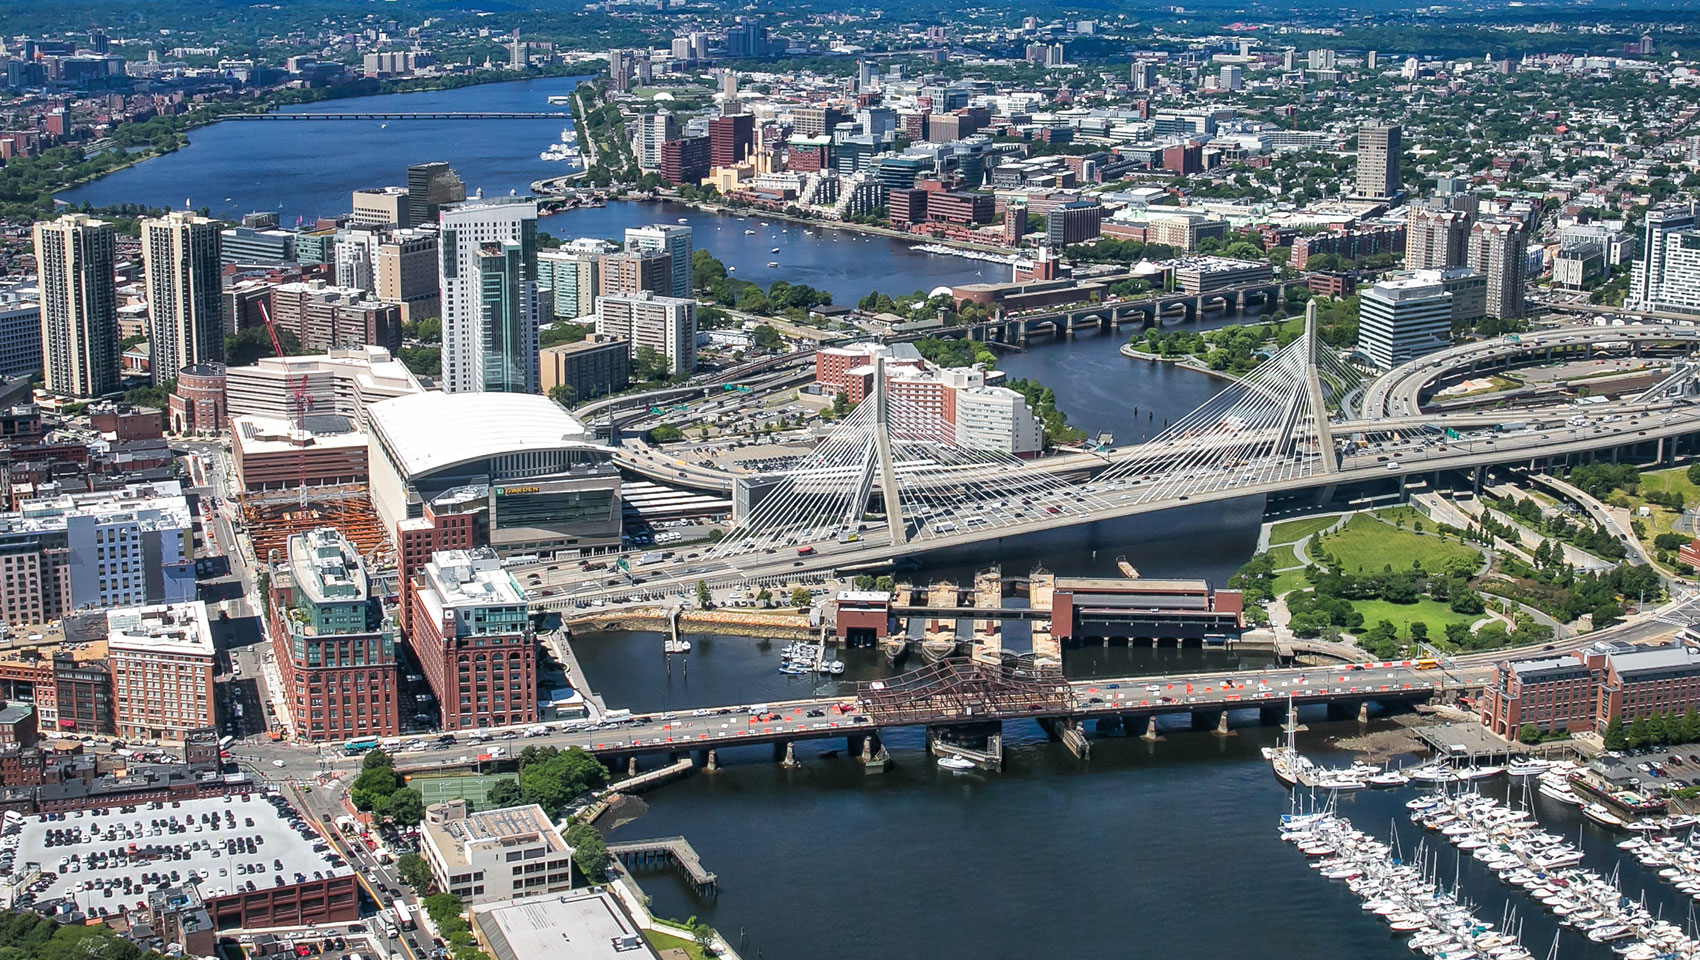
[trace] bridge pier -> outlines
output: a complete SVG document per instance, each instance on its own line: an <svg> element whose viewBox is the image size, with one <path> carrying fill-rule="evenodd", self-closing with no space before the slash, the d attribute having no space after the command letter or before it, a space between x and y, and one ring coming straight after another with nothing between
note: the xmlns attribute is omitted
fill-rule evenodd
<svg viewBox="0 0 1700 960"><path fill-rule="evenodd" d="M782 766L789 769L796 768L801 766L795 755L795 746L794 741L786 741L782 744L775 743L775 752Z"/></svg>
<svg viewBox="0 0 1700 960"><path fill-rule="evenodd" d="M982 723L926 727L927 750L934 757L957 756L970 760L984 769L1001 770L1003 765L1002 742L1002 724L996 720ZM980 740L980 746L965 744L964 740L973 741Z"/></svg>
<svg viewBox="0 0 1700 960"><path fill-rule="evenodd" d="M628 758L627 767L627 778L638 776L638 761L635 755Z"/></svg>
<svg viewBox="0 0 1700 960"><path fill-rule="evenodd" d="M1146 717L1145 730L1139 737L1147 742L1156 742L1162 739L1157 726L1157 719L1155 715Z"/></svg>
<svg viewBox="0 0 1700 960"><path fill-rule="evenodd" d="M718 759L716 750L710 749L707 753L705 758L704 771L707 773L715 773L719 771Z"/></svg>
<svg viewBox="0 0 1700 960"><path fill-rule="evenodd" d="M861 736L857 759L861 763L866 774L883 773L889 762L889 753L883 745L877 732L872 731Z"/></svg>
<svg viewBox="0 0 1700 960"><path fill-rule="evenodd" d="M1061 717L1063 718L1041 718L1038 723L1051 739L1059 741L1079 759L1088 759L1090 752L1090 743L1080 720L1076 718Z"/></svg>
<svg viewBox="0 0 1700 960"><path fill-rule="evenodd" d="M1330 721L1362 718L1363 722L1367 722L1367 701L1359 703L1359 710L1354 711L1352 705L1331 701L1326 704L1327 717Z"/></svg>
<svg viewBox="0 0 1700 960"><path fill-rule="evenodd" d="M1236 735L1229 727L1228 711L1224 710L1219 714L1216 726L1213 732L1216 737L1228 737Z"/></svg>

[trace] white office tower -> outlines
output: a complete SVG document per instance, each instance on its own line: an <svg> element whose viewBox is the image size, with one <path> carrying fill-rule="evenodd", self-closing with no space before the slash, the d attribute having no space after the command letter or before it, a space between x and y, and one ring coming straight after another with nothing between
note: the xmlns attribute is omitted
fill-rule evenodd
<svg viewBox="0 0 1700 960"><path fill-rule="evenodd" d="M691 297L693 238L691 226L657 224L644 227L626 228L624 236L625 247L628 251L652 254L666 253L671 259L671 296L679 298Z"/></svg>
<svg viewBox="0 0 1700 960"><path fill-rule="evenodd" d="M629 342L633 357L646 348L665 358L669 375L694 373L696 361L696 301L689 299L658 296L646 290L634 293L597 298L597 332L603 336L624 338Z"/></svg>
<svg viewBox="0 0 1700 960"><path fill-rule="evenodd" d="M1360 296L1358 349L1380 369L1389 369L1414 358L1446 347L1450 342L1452 295L1439 283L1424 279L1408 278L1377 283Z"/></svg>
<svg viewBox="0 0 1700 960"><path fill-rule="evenodd" d="M1640 257L1633 261L1630 286L1624 302L1625 308L1654 311L1694 313L1700 312L1700 221L1695 204L1691 203L1657 208L1647 212L1643 228Z"/></svg>
<svg viewBox="0 0 1700 960"><path fill-rule="evenodd" d="M537 206L534 198L482 198L443 206L440 217L439 262L443 342L442 387L447 392L538 392Z"/></svg>

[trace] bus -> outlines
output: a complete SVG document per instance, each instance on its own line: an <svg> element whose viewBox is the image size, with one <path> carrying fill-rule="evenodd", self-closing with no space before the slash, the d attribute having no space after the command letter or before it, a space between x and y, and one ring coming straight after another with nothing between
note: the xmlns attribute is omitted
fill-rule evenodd
<svg viewBox="0 0 1700 960"><path fill-rule="evenodd" d="M1438 668L1440 665L1439 659L1430 658L1416 659L1413 665L1416 670L1430 670Z"/></svg>
<svg viewBox="0 0 1700 960"><path fill-rule="evenodd" d="M345 741L343 748L346 755L355 755L369 752L378 746L378 738L358 738Z"/></svg>
<svg viewBox="0 0 1700 960"><path fill-rule="evenodd" d="M393 912L396 924L401 930L411 930L415 927L411 914L405 902L400 899L396 899L393 904Z"/></svg>
<svg viewBox="0 0 1700 960"><path fill-rule="evenodd" d="M221 752L227 752L235 741L235 736L226 735L222 737L219 742L219 749Z"/></svg>

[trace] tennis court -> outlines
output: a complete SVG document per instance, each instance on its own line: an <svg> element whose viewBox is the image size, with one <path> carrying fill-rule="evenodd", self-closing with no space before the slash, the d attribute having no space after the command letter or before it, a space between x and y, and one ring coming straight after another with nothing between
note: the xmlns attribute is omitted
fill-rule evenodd
<svg viewBox="0 0 1700 960"><path fill-rule="evenodd" d="M425 805L457 799L471 800L475 809L484 809L488 792L495 783L516 780L516 774L494 774L490 775L472 775L412 776L406 784L419 790Z"/></svg>

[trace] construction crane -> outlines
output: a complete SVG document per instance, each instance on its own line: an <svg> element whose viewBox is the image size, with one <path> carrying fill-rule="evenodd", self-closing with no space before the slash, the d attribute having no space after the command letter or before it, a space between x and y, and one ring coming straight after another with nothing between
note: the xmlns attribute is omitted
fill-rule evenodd
<svg viewBox="0 0 1700 960"><path fill-rule="evenodd" d="M292 402L291 409L292 443L306 444L308 435L305 425L305 419L312 404L308 376L304 371L291 389ZM277 356L280 360L286 356L274 322L265 303L261 301L255 301ZM299 508L305 512L307 505L307 466L305 457L298 447L296 453L298 473Z"/></svg>
<svg viewBox="0 0 1700 960"><path fill-rule="evenodd" d="M303 373L292 389L292 426L298 430L305 430L305 418L313 403L309 390L307 373ZM287 354L283 348L274 322L265 303L261 301L255 301L273 346L275 355L279 358L284 358Z"/></svg>

